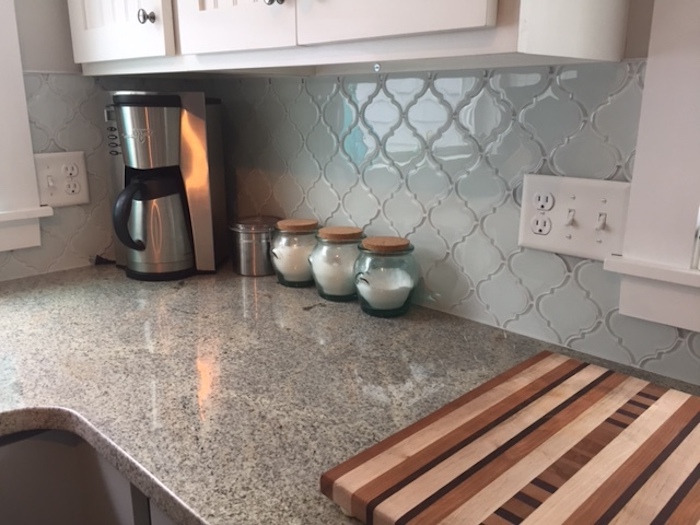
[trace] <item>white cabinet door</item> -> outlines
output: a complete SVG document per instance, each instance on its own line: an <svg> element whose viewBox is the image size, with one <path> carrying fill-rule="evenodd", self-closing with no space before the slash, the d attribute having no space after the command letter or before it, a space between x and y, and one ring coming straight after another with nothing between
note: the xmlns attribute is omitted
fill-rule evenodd
<svg viewBox="0 0 700 525"><path fill-rule="evenodd" d="M285 0L281 5L276 1L269 5L263 0L177 0L178 33L181 54L189 54L288 47L296 45L296 21L295 0Z"/></svg>
<svg viewBox="0 0 700 525"><path fill-rule="evenodd" d="M495 25L497 0L298 0L297 23L299 45L305 45L383 37L478 28Z"/></svg>
<svg viewBox="0 0 700 525"><path fill-rule="evenodd" d="M173 16L171 0L68 0L74 58L77 63L94 62L135 58L168 56L175 53Z"/></svg>

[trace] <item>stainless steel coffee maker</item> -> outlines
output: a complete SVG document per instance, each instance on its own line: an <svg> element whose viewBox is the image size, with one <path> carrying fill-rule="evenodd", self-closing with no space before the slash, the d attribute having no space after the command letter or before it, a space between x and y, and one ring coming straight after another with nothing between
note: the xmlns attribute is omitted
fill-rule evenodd
<svg viewBox="0 0 700 525"><path fill-rule="evenodd" d="M113 104L107 111L109 147L115 163L113 221L117 264L125 268L128 277L144 280L166 280L183 278L196 272L212 272L228 255L226 220L226 204L219 101L206 98L203 93L178 93L116 92L112 94Z"/></svg>

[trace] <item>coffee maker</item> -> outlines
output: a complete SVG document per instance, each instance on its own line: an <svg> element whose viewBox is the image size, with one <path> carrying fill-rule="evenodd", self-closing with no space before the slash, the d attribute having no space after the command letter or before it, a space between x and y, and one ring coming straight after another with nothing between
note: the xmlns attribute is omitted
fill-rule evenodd
<svg viewBox="0 0 700 525"><path fill-rule="evenodd" d="M220 101L196 92L162 93L122 91L112 93L113 104L106 111L108 143L113 161L113 221L117 266L125 268L128 277L143 280L166 280L179 279L197 272L213 272L228 255L225 189L220 111Z"/></svg>

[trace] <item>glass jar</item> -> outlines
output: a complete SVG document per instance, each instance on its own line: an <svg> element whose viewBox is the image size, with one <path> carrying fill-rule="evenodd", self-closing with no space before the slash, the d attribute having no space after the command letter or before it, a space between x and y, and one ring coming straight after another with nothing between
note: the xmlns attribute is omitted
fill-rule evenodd
<svg viewBox="0 0 700 525"><path fill-rule="evenodd" d="M359 254L358 246L362 238L362 229L355 227L327 227L319 229L317 237L317 243L309 259L313 276L319 295L326 300L341 302L356 299L356 293L354 277L354 264Z"/></svg>
<svg viewBox="0 0 700 525"><path fill-rule="evenodd" d="M304 287L314 285L309 257L316 244L315 234L318 228L317 220L297 219L286 219L278 222L273 237L271 250L273 267L278 278L279 283L291 287Z"/></svg>
<svg viewBox="0 0 700 525"><path fill-rule="evenodd" d="M408 311L413 293L420 279L420 269L412 254L414 248L407 239L399 237L368 237L362 241L360 248L360 254L354 266L356 288L362 310L367 314L379 317L394 317L402 315Z"/></svg>

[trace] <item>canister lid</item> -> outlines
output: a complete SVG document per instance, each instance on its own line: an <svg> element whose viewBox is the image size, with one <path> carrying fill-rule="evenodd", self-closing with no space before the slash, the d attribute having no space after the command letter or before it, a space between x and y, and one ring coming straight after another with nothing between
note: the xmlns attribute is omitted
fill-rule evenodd
<svg viewBox="0 0 700 525"><path fill-rule="evenodd" d="M278 230L288 232L312 232L318 229L318 221L311 219L284 219L277 222L276 227Z"/></svg>
<svg viewBox="0 0 700 525"><path fill-rule="evenodd" d="M254 216L239 219L237 222L230 226L230 229L235 232L244 233L267 233L273 231L279 219L278 217L268 216Z"/></svg>
<svg viewBox="0 0 700 525"><path fill-rule="evenodd" d="M362 241L362 247L370 251L382 253L391 253L403 251L409 249L410 243L408 239L400 237L381 236L377 237L368 237Z"/></svg>
<svg viewBox="0 0 700 525"><path fill-rule="evenodd" d="M337 226L333 227L327 227L321 228L318 232L318 237L322 239L334 241L356 240L362 238L363 231L361 228L348 226Z"/></svg>

